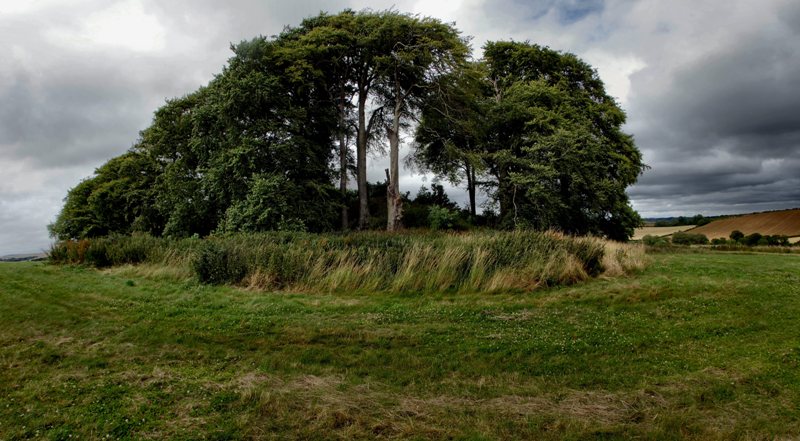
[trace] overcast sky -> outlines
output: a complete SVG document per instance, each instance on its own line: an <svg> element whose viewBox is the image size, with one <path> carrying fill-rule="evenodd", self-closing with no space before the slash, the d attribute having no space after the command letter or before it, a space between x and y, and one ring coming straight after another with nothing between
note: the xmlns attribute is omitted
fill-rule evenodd
<svg viewBox="0 0 800 441"><path fill-rule="evenodd" d="M800 206L800 2L787 0L644 1L400 0L377 1L137 0L0 0L0 255L43 250L50 245L45 226L55 218L66 192L108 159L128 149L165 99L186 94L207 83L230 57L229 44L260 35L272 35L310 15L347 8L395 9L432 16L455 24L466 35L471 35L476 55L485 41L503 39L526 40L577 54L596 67L610 94L616 97L628 114L627 131L633 134L650 168L629 191L634 207L644 216L735 213ZM413 192L431 180L407 170L401 179L402 190ZM373 180L382 179L383 160L375 159L370 173ZM449 189L452 198L464 202L464 191Z"/></svg>

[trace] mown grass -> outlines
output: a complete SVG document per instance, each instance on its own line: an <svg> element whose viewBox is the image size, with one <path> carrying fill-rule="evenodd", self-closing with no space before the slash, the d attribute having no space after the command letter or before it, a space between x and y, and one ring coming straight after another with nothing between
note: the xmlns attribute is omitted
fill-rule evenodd
<svg viewBox="0 0 800 441"><path fill-rule="evenodd" d="M0 265L0 439L479 439L767 439L800 437L800 336L796 322L800 312L800 257L792 255L697 254L657 254L649 267L636 277L611 278L529 293L346 293L324 294L270 293L201 285L154 273L144 278L135 266L102 270L31 263Z"/></svg>

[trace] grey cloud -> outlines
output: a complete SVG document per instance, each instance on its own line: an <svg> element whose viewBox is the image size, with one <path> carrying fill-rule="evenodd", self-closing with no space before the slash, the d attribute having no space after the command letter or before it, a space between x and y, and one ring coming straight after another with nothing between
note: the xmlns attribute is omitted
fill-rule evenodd
<svg viewBox="0 0 800 441"><path fill-rule="evenodd" d="M155 55L143 55L117 50L102 50L92 47L59 47L42 36L52 25L52 21L40 17L30 26L20 27L17 19L8 32L13 33L18 44L1 49L9 59L17 61L6 66L5 81L0 82L0 152L6 160L31 159L44 167L97 163L127 149L136 139L138 131L144 128L155 108L167 97L182 94L200 86L192 72L197 66L183 58ZM188 65L188 75L175 74Z"/></svg>
<svg viewBox="0 0 800 441"><path fill-rule="evenodd" d="M122 104L131 99L123 96L124 89L119 88L120 84L97 82L98 78L84 78L78 83L66 84L60 81L44 84L33 84L30 79L19 77L10 87L0 93L0 145L6 146L5 154L12 158L32 159L44 166L67 165L78 163L94 162L106 152L118 152L131 144L143 120L142 115L130 111L130 105L115 108L108 105L116 102Z"/></svg>
<svg viewBox="0 0 800 441"><path fill-rule="evenodd" d="M568 0L570 1L559 2L554 5L557 9L560 23L567 25L579 21L591 14L601 12L604 7L604 0Z"/></svg>
<svg viewBox="0 0 800 441"><path fill-rule="evenodd" d="M651 168L630 191L630 196L653 211L672 204L674 213L684 206L702 206L702 201L709 203L704 210L708 215L708 206L724 211L757 209L765 205L775 208L800 206L800 193L797 186L800 173L800 50L796 43L796 28L779 25L787 16L800 17L800 5L787 5L770 10L775 16L771 28L748 27L746 23L737 23L735 44L707 48L698 40L698 49L707 53L670 71L670 63L679 64L674 60L659 61L632 77L632 87L636 91L630 104L631 128Z"/></svg>
<svg viewBox="0 0 800 441"><path fill-rule="evenodd" d="M675 127L693 135L711 132L717 136L751 134L771 135L794 131L800 126L800 113L795 111L800 98L800 50L792 41L771 39L750 42L725 53L714 54L678 71L669 86L669 90L642 103L646 107L643 111L657 110L665 115Z"/></svg>
<svg viewBox="0 0 800 441"><path fill-rule="evenodd" d="M800 31L800 3L782 0L754 3L744 0L720 4L640 0L500 1L466 0L444 20L455 22L472 40L476 52L489 39L527 40L582 55L600 52L612 61L638 59L647 67L632 75L626 108L631 131L651 168L629 192L636 206L644 215L732 212L800 206L800 47L796 44ZM103 162L130 147L166 98L181 96L208 82L230 56L229 45L259 35L274 35L284 28L320 11L336 12L346 7L424 11L428 7L418 1L315 0L287 2L248 0L226 2L178 0L174 1L141 0L142 10L163 27L163 43L155 50L134 50L107 42L58 41L50 32L55 29L78 30L84 18L109 6L107 1L66 2L0 18L0 118L0 246L0 253L35 251L47 245L45 223L52 221L66 191ZM405 169L400 188L415 194L420 185L429 185L432 179ZM370 180L383 180L383 159L371 161ZM464 191L445 184L451 198L464 204ZM29 175L51 175L51 179L39 179L40 189L31 188Z"/></svg>

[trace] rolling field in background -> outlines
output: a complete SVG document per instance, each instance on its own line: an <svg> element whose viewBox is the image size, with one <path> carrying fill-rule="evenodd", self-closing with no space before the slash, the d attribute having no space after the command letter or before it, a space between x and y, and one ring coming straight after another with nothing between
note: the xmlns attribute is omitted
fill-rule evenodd
<svg viewBox="0 0 800 441"><path fill-rule="evenodd" d="M692 233L705 234L709 239L720 238L728 238L732 231L738 230L746 234L759 233L765 235L783 235L791 237L800 236L800 209L749 214L717 220L703 226L691 229Z"/></svg>
<svg viewBox="0 0 800 441"><path fill-rule="evenodd" d="M641 240L644 236L648 235L659 236L667 236L679 232L686 231L695 227L692 225L685 225L683 226L672 226L662 227L648 226L635 229L634 234L632 238L634 240Z"/></svg>

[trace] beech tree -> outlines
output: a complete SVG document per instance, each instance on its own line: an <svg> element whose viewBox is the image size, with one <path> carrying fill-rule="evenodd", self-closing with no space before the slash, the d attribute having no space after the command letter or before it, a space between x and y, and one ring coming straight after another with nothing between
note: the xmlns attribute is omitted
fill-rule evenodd
<svg viewBox="0 0 800 441"><path fill-rule="evenodd" d="M53 234L59 237L82 237L119 232L143 231L168 236L207 235L215 231L253 231L279 229L331 230L340 204L333 185L331 140L337 131L336 109L331 104L325 82L301 53L277 40L257 38L237 45L227 67L207 86L182 98L171 100L156 111L152 125L144 131L131 153L113 159L98 169L97 174L68 193L64 209L52 228ZM117 165L130 163L134 158L140 173L127 173L120 178ZM114 184L114 198L108 193L110 182ZM112 202L92 205L93 200Z"/></svg>
<svg viewBox="0 0 800 441"><path fill-rule="evenodd" d="M398 156L400 133L405 119L413 115L424 96L430 94L430 87L438 77L454 69L467 56L468 48L456 29L437 20L389 11L375 12L371 11L355 12L348 10L336 15L323 14L306 20L298 27L284 33L283 39L290 42L291 49L305 54L305 63L312 66L326 78L332 101L337 103L339 119L338 141L339 147L340 193L346 193L346 136L350 121L355 121L356 145L356 169L359 197L359 228L366 228L369 224L368 194L366 184L366 157L369 144L376 141L374 132L380 125L386 130L391 164L388 175L389 229L398 227L401 216L399 188L399 160ZM343 210L342 219L344 229L346 214Z"/></svg>
<svg viewBox="0 0 800 441"><path fill-rule="evenodd" d="M490 42L485 46L482 75L483 87L471 88L462 83L455 87L456 92L448 94L443 107L448 112L426 109L417 131L418 146L414 160L440 176L457 180L462 174L471 175L467 160L474 169L484 170L489 178L480 182L499 207L501 225L507 228L529 227L539 229L552 228L574 234L601 234L616 239L627 239L641 220L630 206L625 189L634 183L645 166L631 136L621 130L626 115L614 100L608 96L595 70L577 57L528 43L508 42ZM475 178L467 180L469 187L475 185Z"/></svg>
<svg viewBox="0 0 800 441"><path fill-rule="evenodd" d="M400 133L403 120L414 116L425 100L436 92L432 89L440 79L454 71L465 62L469 50L465 40L460 37L456 29L435 19L389 12L384 14L380 34L383 41L384 50L378 52L378 99L385 107L389 116L385 126L389 147L390 166L387 175L387 230L391 231L401 227L402 209L402 200L399 188L399 155Z"/></svg>
<svg viewBox="0 0 800 441"><path fill-rule="evenodd" d="M486 74L481 63L468 63L448 75L441 77L434 88L436 92L425 101L415 135L415 147L409 162L422 170L446 179L455 186L465 182L469 200L469 211L472 218L477 215L476 198L477 188L485 170L482 154L482 150L486 135L486 99L488 92L485 80Z"/></svg>
<svg viewBox="0 0 800 441"><path fill-rule="evenodd" d="M357 14L350 9L336 15L329 15L325 13L304 20L298 28L291 28L283 33L280 38L282 46L295 53L295 61L306 66L313 66L319 80L324 83L331 103L336 107L337 117L336 137L338 162L339 188L341 201L340 216L341 230L349 229L349 220L347 202L347 193L350 151L349 141L353 132L354 108L352 101L356 91L355 82L355 75L360 60L354 56L354 49L358 44L356 26Z"/></svg>
<svg viewBox="0 0 800 441"><path fill-rule="evenodd" d="M602 234L614 239L626 240L641 221L630 205L625 189L634 183L645 167L631 136L621 130L626 114L607 93L596 71L576 56L527 43L509 42L493 42L486 45L484 54L495 103L489 115L489 136L486 141L486 163L496 179L495 198L499 202L502 222L509 226L528 225L539 229L554 228L573 234Z"/></svg>
<svg viewBox="0 0 800 441"><path fill-rule="evenodd" d="M60 239L75 239L113 234L128 234L135 230L150 231L153 216L152 189L156 176L155 165L146 157L134 149L105 163L95 171L95 175L84 180L68 192L64 206L54 222L48 226L51 236Z"/></svg>

